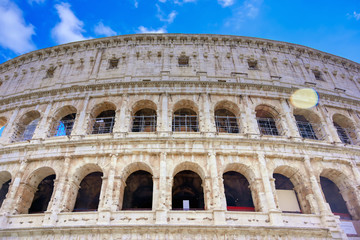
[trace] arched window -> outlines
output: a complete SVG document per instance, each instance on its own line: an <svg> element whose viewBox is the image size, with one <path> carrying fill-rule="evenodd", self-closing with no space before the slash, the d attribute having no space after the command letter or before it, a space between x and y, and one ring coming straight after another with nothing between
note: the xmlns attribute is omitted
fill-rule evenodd
<svg viewBox="0 0 360 240"><path fill-rule="evenodd" d="M323 140L325 136L320 120L320 118L313 112L309 110L303 109L295 109L294 111L294 115L299 132L300 136L304 138L318 140Z"/></svg>
<svg viewBox="0 0 360 240"><path fill-rule="evenodd" d="M125 210L131 210L135 209L150 210L152 209L153 187L153 182L151 174L145 171L140 170L133 173L127 178L126 182L126 186L124 190L123 206L122 209Z"/></svg>
<svg viewBox="0 0 360 240"><path fill-rule="evenodd" d="M204 195L202 185L202 180L199 175L192 171L186 170L177 173L174 177L172 191L172 210L204 210Z"/></svg>
<svg viewBox="0 0 360 240"><path fill-rule="evenodd" d="M11 176L9 172L0 172L0 207L1 207L3 202L5 199L6 195L8 192L9 187L11 180Z"/></svg>
<svg viewBox="0 0 360 240"><path fill-rule="evenodd" d="M313 139L317 140L318 138L312 124L303 116L301 115L294 115L297 125L300 135L304 138Z"/></svg>
<svg viewBox="0 0 360 240"><path fill-rule="evenodd" d="M253 203L251 191L249 187L249 183L247 179L241 174L234 171L230 171L223 174L225 194L227 205L227 210L232 211L255 211L254 205Z"/></svg>
<svg viewBox="0 0 360 240"><path fill-rule="evenodd" d="M30 111L20 118L19 122L17 123L15 131L13 136L13 140L14 142L19 141L24 141L32 139L37 126L40 119L40 113L36 111Z"/></svg>
<svg viewBox="0 0 360 240"><path fill-rule="evenodd" d="M297 196L297 194L294 190L294 186L292 182L291 182L289 178L281 174L273 173L273 177L275 180L275 185L278 202L280 209L284 212L297 213L301 213L301 212Z"/></svg>
<svg viewBox="0 0 360 240"><path fill-rule="evenodd" d="M132 118L133 118L132 132L152 132L156 131L157 119L156 111L152 109L146 108L140 110L136 112Z"/></svg>
<svg viewBox="0 0 360 240"><path fill-rule="evenodd" d="M112 133L114 124L115 122L115 110L107 110L102 112L92 121L94 122L92 130L92 134L99 134Z"/></svg>
<svg viewBox="0 0 360 240"><path fill-rule="evenodd" d="M37 191L35 192L33 200L28 212L29 214L36 213L42 213L46 211L52 195L54 186L54 180L57 176L54 174L52 174L43 179L39 184L37 188Z"/></svg>
<svg viewBox="0 0 360 240"><path fill-rule="evenodd" d="M271 113L276 111L267 106L263 105L259 105L255 110L256 112L256 116L260 134L265 135L276 135L274 136L280 135L279 132L278 128L277 123L273 113Z"/></svg>
<svg viewBox="0 0 360 240"><path fill-rule="evenodd" d="M172 127L172 128L174 132L197 132L199 131L198 122L198 118L196 112L188 108L183 108L174 112Z"/></svg>
<svg viewBox="0 0 360 240"><path fill-rule="evenodd" d="M217 109L215 112L215 118L216 128L217 132L234 133L239 133L238 120L238 119L231 111L224 109Z"/></svg>
<svg viewBox="0 0 360 240"><path fill-rule="evenodd" d="M70 136L72 131L76 116L76 113L71 113L60 119L53 135L54 136Z"/></svg>
<svg viewBox="0 0 360 240"><path fill-rule="evenodd" d="M325 177L320 176L320 182L325 198L327 202L330 206L331 210L335 215L339 215L341 219L351 219L351 215L350 215L345 202L341 194L339 189L334 182Z"/></svg>
<svg viewBox="0 0 360 240"><path fill-rule="evenodd" d="M342 143L349 144L356 144L357 140L354 124L346 117L340 114L334 114L333 119L333 123L339 137Z"/></svg>
<svg viewBox="0 0 360 240"><path fill-rule="evenodd" d="M102 183L102 179L103 173L101 172L93 172L84 177L80 184L80 188L77 195L75 206L73 210L74 212L83 211L97 211L99 203L99 200Z"/></svg>

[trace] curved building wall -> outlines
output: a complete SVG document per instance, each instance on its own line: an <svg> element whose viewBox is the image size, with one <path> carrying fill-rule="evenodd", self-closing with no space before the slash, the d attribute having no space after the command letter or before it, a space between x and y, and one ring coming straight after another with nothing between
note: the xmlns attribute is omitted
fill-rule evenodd
<svg viewBox="0 0 360 240"><path fill-rule="evenodd" d="M228 239L249 238L269 238L328 239L360 236L360 64L310 48L288 43L238 36L169 34L141 34L90 40L62 45L25 54L0 65L0 202L0 231L3 238L62 237L136 239L213 239L217 236ZM291 104L290 97L294 90L313 87L319 94L319 103L311 109L298 109ZM189 206L182 201L189 200Z"/></svg>

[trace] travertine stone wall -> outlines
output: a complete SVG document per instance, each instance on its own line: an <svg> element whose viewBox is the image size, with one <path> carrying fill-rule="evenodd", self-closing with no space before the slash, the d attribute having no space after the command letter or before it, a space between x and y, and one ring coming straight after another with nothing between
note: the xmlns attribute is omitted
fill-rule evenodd
<svg viewBox="0 0 360 240"><path fill-rule="evenodd" d="M90 40L62 45L25 54L0 65L0 127L5 125L0 141L0 185L11 179L9 190L0 209L0 235L6 239L44 237L54 239L75 237L101 239L236 239L280 239L284 238L317 239L347 238L340 226L339 217L332 214L321 190L320 176L328 178L338 186L353 220L358 223L360 217L360 64L304 46L262 39L235 36L168 34L140 34ZM172 198L171 194L174 175L184 170L191 170L200 176L204 193L205 211L171 211ZM153 210L143 211L121 211L126 178L137 170L148 171L153 177ZM235 171L245 176L249 183L256 212L241 212L227 211L222 174L229 171ZM98 212L72 212L81 180L88 174L97 171L104 173ZM302 214L284 213L280 210L273 177L274 172L290 178L297 193ZM27 214L39 182L51 173L56 175L53 193L46 213ZM173 113L180 108L191 108L199 118L199 132L172 132ZM132 118L137 110L149 107L157 112L156 132L131 132ZM311 109L298 109L290 103L290 96L296 89L312 87L319 93L319 103ZM217 133L214 114L217 109L229 109L237 118L240 133ZM293 114L302 114L318 122L322 138L317 140L301 138ZM101 112L108 109L115 110L115 123L111 134L91 134L92 120ZM280 136L261 135L256 118L256 110L272 111ZM61 118L70 113L77 113L71 135L55 137L50 134ZM27 124L39 116L40 120L31 140L17 141L14 137L22 125ZM332 121L339 122L352 131L353 144L343 144ZM187 66L179 66L178 59L182 55L190 58ZM118 59L118 66L112 68L109 61ZM256 62L255 70L249 67L249 62ZM315 71L320 71L320 81L315 78Z"/></svg>

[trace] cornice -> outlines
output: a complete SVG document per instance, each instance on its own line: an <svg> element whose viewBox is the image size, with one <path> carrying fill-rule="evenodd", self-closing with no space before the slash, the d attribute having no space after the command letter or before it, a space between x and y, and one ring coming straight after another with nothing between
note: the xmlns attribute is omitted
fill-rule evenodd
<svg viewBox="0 0 360 240"><path fill-rule="evenodd" d="M102 49L123 46L127 46L134 47L140 45L166 45L170 46L177 45L217 45L228 46L234 48L238 47L255 48L260 49L264 52L268 51L281 52L293 55L297 57L303 56L308 58L320 60L327 63L337 64L360 71L360 64L350 60L325 52L301 45L285 42L251 37L227 35L201 34L133 34L131 35L124 35L74 42L38 50L24 54L8 61L0 65L0 72L9 69L13 66L17 66L29 62L39 60L45 57L53 57L96 49Z"/></svg>

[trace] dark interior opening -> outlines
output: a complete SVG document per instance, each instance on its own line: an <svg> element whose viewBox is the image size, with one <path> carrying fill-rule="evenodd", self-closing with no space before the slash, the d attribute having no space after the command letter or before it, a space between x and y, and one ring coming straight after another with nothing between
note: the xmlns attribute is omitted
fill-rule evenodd
<svg viewBox="0 0 360 240"><path fill-rule="evenodd" d="M29 209L28 213L30 214L35 213L42 213L46 211L53 192L54 182L54 180L56 177L55 173L43 179L39 184L37 188L39 188L38 189L34 195L34 197L30 208Z"/></svg>
<svg viewBox="0 0 360 240"><path fill-rule="evenodd" d="M95 122L93 126L93 129L92 134L97 134L112 133L113 128L115 120L115 110L107 110L102 112L96 117Z"/></svg>
<svg viewBox="0 0 360 240"><path fill-rule="evenodd" d="M156 111L152 109L146 108L138 111L137 111L133 117L133 121L132 132L152 132L156 131L157 118Z"/></svg>
<svg viewBox="0 0 360 240"><path fill-rule="evenodd" d="M239 133L239 129L236 116L231 112L225 109L219 109L215 111L215 119L217 131L218 132L237 133Z"/></svg>
<svg viewBox="0 0 360 240"><path fill-rule="evenodd" d="M153 184L152 175L145 171L140 170L133 173L127 178L126 182L126 186L124 190L123 206L122 209L125 210L152 210L153 188Z"/></svg>
<svg viewBox="0 0 360 240"><path fill-rule="evenodd" d="M81 181L74 209L73 211L75 212L80 211L97 211L99 203L99 200L102 183L102 179L103 173L101 172L94 172L89 174Z"/></svg>
<svg viewBox="0 0 360 240"><path fill-rule="evenodd" d="M198 126L198 121L196 112L190 109L186 108L182 108L174 112L173 123L173 131L182 132L197 132L199 131Z"/></svg>
<svg viewBox="0 0 360 240"><path fill-rule="evenodd" d="M0 207L1 207L3 202L5 198L7 193L8 193L9 186L11 181L11 179L2 184L0 191Z"/></svg>
<svg viewBox="0 0 360 240"><path fill-rule="evenodd" d="M223 178L227 208L228 210L243 211L255 211L254 206L248 180L241 174L234 171L230 171L223 174Z"/></svg>
<svg viewBox="0 0 360 240"><path fill-rule="evenodd" d="M202 185L202 181L199 175L192 171L186 170L180 172L176 174L173 181L172 194L172 210L183 210L183 200L189 200L189 204L190 210L204 210L204 197Z"/></svg>

